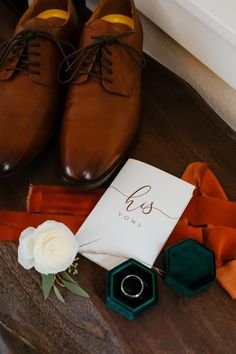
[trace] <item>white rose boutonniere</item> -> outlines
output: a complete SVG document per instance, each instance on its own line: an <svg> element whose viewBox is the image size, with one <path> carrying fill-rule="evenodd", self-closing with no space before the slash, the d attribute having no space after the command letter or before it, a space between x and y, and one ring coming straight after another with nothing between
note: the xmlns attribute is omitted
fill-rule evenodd
<svg viewBox="0 0 236 354"><path fill-rule="evenodd" d="M65 302L59 290L56 285L56 283L68 289L79 296L88 297L88 295L69 275L66 270L73 274L77 274L77 265L78 265L76 256L79 250L79 246L75 237L68 227L61 223L49 220L38 226L37 228L29 227L22 232L19 239L18 256L18 262L26 269L30 269L34 267L42 276L42 286L45 299L49 296L52 287L59 300Z"/></svg>
<svg viewBox="0 0 236 354"><path fill-rule="evenodd" d="M20 235L18 253L18 261L24 268L29 269L33 267L39 272L43 274L55 274L63 271L69 267L73 262L78 251L78 244L72 232L64 224L53 221L47 221L36 228L30 227L24 230Z"/></svg>

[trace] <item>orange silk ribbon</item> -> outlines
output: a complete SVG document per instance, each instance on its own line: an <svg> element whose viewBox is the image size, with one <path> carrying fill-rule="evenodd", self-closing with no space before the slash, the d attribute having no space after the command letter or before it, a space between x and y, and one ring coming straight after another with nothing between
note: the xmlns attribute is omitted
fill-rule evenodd
<svg viewBox="0 0 236 354"><path fill-rule="evenodd" d="M236 203L228 201L227 197L224 192L217 179L205 163L193 163L188 166L183 175L182 179L196 186L193 197L171 235L166 244L166 246L174 244L187 238L191 238L201 243L208 248L214 251L216 257L217 279L223 288L228 292L232 299L236 299ZM37 226L43 222L51 219L65 223L73 232L77 231L82 223L94 207L104 192L103 188L88 192L82 192L70 187L54 186L31 186L29 192L27 199L27 212L16 212L4 211L0 212L0 241L17 241L22 230L29 226Z"/></svg>
<svg viewBox="0 0 236 354"><path fill-rule="evenodd" d="M87 217L103 194L105 190L99 188L94 190L88 191L83 191L76 189L72 187L52 186L44 185L31 185L29 189L27 200L27 211L37 213L42 213L75 215L84 216L84 220Z"/></svg>
<svg viewBox="0 0 236 354"><path fill-rule="evenodd" d="M50 220L54 220L63 223L69 227L73 233L76 233L79 228L85 220L85 217L77 215L77 216L66 215L46 214L33 213L12 211L0 211L0 241L18 241L21 232L29 226L36 227L43 223L45 221Z"/></svg>
<svg viewBox="0 0 236 354"><path fill-rule="evenodd" d="M45 221L50 220L61 222L68 226L72 232L76 233L81 225L92 210L104 192L104 189L98 189L93 191L83 192L74 188L59 186L35 185L31 185L27 197L27 212L5 211L0 211L0 241L18 241L21 232L29 226L36 227Z"/></svg>
<svg viewBox="0 0 236 354"><path fill-rule="evenodd" d="M216 259L216 274L217 280L228 293L232 299L236 299L236 202L229 201L217 179L205 163L193 163L188 166L183 175L182 179L196 186L193 197L190 202L168 240L166 245L171 245L187 238L192 238L201 243L208 248L214 251Z"/></svg>

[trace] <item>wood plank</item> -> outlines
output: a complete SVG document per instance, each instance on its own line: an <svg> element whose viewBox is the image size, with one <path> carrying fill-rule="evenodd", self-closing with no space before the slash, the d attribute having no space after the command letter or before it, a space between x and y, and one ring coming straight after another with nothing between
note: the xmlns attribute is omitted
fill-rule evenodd
<svg viewBox="0 0 236 354"><path fill-rule="evenodd" d="M168 353L235 353L236 343L236 305L218 285L214 285L204 292L192 298L183 298L159 279L160 302L132 322L128 321L106 308L104 301L105 297L105 271L91 262L81 257L79 265L79 274L77 279L90 294L91 298L85 300L68 293L65 294L66 304L60 304L52 295L47 302L43 300L40 287L40 277L34 270L26 271L17 262L17 245L12 243L1 243L0 251L0 353L67 353L133 353L137 354ZM236 135L208 106L193 89L163 67L148 57L143 74L142 117L138 141L131 155L177 176L181 175L188 163L195 161L203 161L207 162L221 182L229 198L236 200ZM0 181L0 209L25 210L25 199L29 183L62 184L58 151L58 132L39 158L26 169L13 178ZM161 255L157 262L162 264Z"/></svg>

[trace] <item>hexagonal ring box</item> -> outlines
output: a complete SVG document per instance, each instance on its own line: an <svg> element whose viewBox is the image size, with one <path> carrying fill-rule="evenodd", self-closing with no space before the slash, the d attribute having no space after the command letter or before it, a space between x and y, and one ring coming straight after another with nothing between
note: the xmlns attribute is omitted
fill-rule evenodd
<svg viewBox="0 0 236 354"><path fill-rule="evenodd" d="M133 320L138 314L147 309L158 301L157 275L155 271L147 267L133 259L130 259L107 272L107 288L106 303L108 307L130 320ZM126 287L127 293L124 288L124 287ZM131 298L129 295L130 292Z"/></svg>
<svg viewBox="0 0 236 354"><path fill-rule="evenodd" d="M215 267L215 257L213 252L192 239L187 239L173 246L170 246L165 252L165 275L164 282L176 290L183 295L190 296L197 294L205 289L215 281L216 274Z"/></svg>

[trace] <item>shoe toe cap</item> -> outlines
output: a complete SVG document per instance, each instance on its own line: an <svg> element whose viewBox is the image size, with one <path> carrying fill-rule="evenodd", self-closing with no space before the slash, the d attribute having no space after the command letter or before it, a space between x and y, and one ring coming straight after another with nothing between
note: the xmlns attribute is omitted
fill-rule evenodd
<svg viewBox="0 0 236 354"><path fill-rule="evenodd" d="M68 162L67 160L67 163L63 164L63 170L64 178L69 182L76 185L92 185L99 179L101 175L100 171L92 166L82 164L78 161L72 161Z"/></svg>
<svg viewBox="0 0 236 354"><path fill-rule="evenodd" d="M75 185L88 188L95 188L100 186L107 181L118 165L116 159L115 161L111 160L106 160L108 161L92 158L94 159L90 159L84 155L84 159L68 159L62 163L63 169L63 173L65 180Z"/></svg>
<svg viewBox="0 0 236 354"><path fill-rule="evenodd" d="M76 181L80 183L89 183L96 179L96 174L91 170L84 168L86 169L81 168L83 167L78 163L79 164L71 162L70 163L66 163L63 168L65 177L66 177L69 179Z"/></svg>

